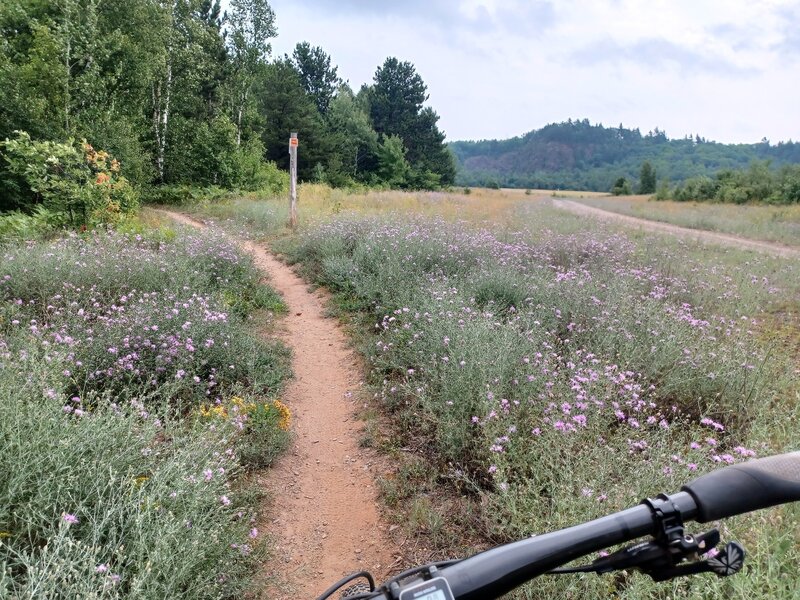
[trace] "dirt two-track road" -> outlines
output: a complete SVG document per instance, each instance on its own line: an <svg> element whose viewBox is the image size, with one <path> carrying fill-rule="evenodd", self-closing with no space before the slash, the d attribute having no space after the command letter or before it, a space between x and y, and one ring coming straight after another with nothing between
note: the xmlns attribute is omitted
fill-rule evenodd
<svg viewBox="0 0 800 600"><path fill-rule="evenodd" d="M747 239L732 235L696 229L686 228L670 224L648 220L612 212L586 205L575 201L564 199L552 199L553 206L579 215L585 215L612 221L616 221L626 225L650 231L659 232L702 242L753 250L775 256L789 258L800 258L800 249L769 242Z"/></svg>

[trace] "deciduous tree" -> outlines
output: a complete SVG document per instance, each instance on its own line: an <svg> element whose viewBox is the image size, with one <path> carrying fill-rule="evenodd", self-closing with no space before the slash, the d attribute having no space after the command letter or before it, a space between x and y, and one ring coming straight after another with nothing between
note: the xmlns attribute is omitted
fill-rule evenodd
<svg viewBox="0 0 800 600"><path fill-rule="evenodd" d="M331 103L328 115L328 121L333 149L340 157L342 172L352 179L365 180L368 172L374 169L376 165L376 154L378 147L378 135L373 129L368 115L359 105L349 86L343 85Z"/></svg>
<svg viewBox="0 0 800 600"><path fill-rule="evenodd" d="M268 41L277 35L274 12L266 0L230 0L230 12L227 16L228 43L231 60L231 79L234 119L237 129L237 144L241 144L243 119L256 75L261 67L267 63L271 53L271 45Z"/></svg>

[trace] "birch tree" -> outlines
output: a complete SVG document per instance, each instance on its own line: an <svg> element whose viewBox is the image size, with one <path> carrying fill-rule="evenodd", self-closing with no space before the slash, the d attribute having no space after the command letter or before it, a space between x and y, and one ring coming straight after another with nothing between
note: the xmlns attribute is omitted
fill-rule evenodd
<svg viewBox="0 0 800 600"><path fill-rule="evenodd" d="M260 68L266 64L271 54L271 45L268 41L277 35L275 23L275 13L266 0L230 0L230 12L226 17L229 50L232 67L231 85L232 89L233 119L237 129L236 145L241 145L244 117L249 102L253 84Z"/></svg>

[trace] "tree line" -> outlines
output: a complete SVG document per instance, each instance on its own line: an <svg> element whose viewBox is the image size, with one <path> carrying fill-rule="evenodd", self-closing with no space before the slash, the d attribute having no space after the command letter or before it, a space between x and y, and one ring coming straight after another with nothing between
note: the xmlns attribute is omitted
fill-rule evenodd
<svg viewBox="0 0 800 600"><path fill-rule="evenodd" d="M322 48L299 42L292 54L273 58L270 40L277 35L276 14L266 0L230 0L224 13L218 0L126 0L120 3L91 0L4 0L0 5L0 140L7 140L0 148L0 210L25 207L42 199L24 185L19 163L42 156L44 142L72 144L80 156L82 140L116 160L122 176L136 187L165 184L215 185L225 188L260 189L281 180L277 171L286 167L289 132L299 131L302 148L299 177L339 185L365 184L409 188L432 188L454 182L454 161L437 124L440 117L427 105L427 87L412 64L390 57L376 70L373 82L354 91L339 76L330 56ZM46 166L45 176L64 176L55 165Z"/></svg>
<svg viewBox="0 0 800 600"><path fill-rule="evenodd" d="M732 170L728 169L722 170L711 176L705 175L691 178L673 187L664 181L658 188L655 198L660 200L669 199L680 201L707 201L738 204L753 203L786 204L800 204L800 165L785 165L776 170L771 168L769 163L763 162L754 162L745 169Z"/></svg>
<svg viewBox="0 0 800 600"><path fill-rule="evenodd" d="M608 191L618 185L620 177L635 183L643 163L648 162L658 173L661 180L677 184L694 177L714 177L718 171L747 169L753 161L769 161L774 170L784 165L800 163L800 143L790 141L773 144L765 139L755 144L723 144L710 141L696 134L677 139L668 138L666 133L658 128L644 134L637 128L607 127L584 120L571 120L552 124L508 140L488 140L473 142L452 142L450 146L458 158L458 185L483 185L537 189L567 189Z"/></svg>

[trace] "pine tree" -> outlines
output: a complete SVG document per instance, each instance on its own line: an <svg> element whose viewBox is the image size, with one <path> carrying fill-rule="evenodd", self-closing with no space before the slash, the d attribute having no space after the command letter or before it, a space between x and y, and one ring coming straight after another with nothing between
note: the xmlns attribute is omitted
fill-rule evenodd
<svg viewBox="0 0 800 600"><path fill-rule="evenodd" d="M313 98L318 110L322 115L326 115L332 100L341 81L337 73L338 68L331 65L331 57L320 47L313 47L307 42L303 42L296 45L293 55L293 63L300 76L301 82L306 92Z"/></svg>
<svg viewBox="0 0 800 600"><path fill-rule="evenodd" d="M431 187L431 182L436 181L436 185L453 183L455 176L454 158L444 143L445 136L436 125L440 117L429 107L423 106L428 97L426 85L411 63L391 57L376 71L373 85L369 92L370 115L376 132L385 136L399 136L406 150L406 157L413 171L414 187Z"/></svg>
<svg viewBox="0 0 800 600"><path fill-rule="evenodd" d="M656 174L655 170L649 162L650 161L645 161L642 165L640 175L640 187L639 192L642 194L652 194L656 192Z"/></svg>

